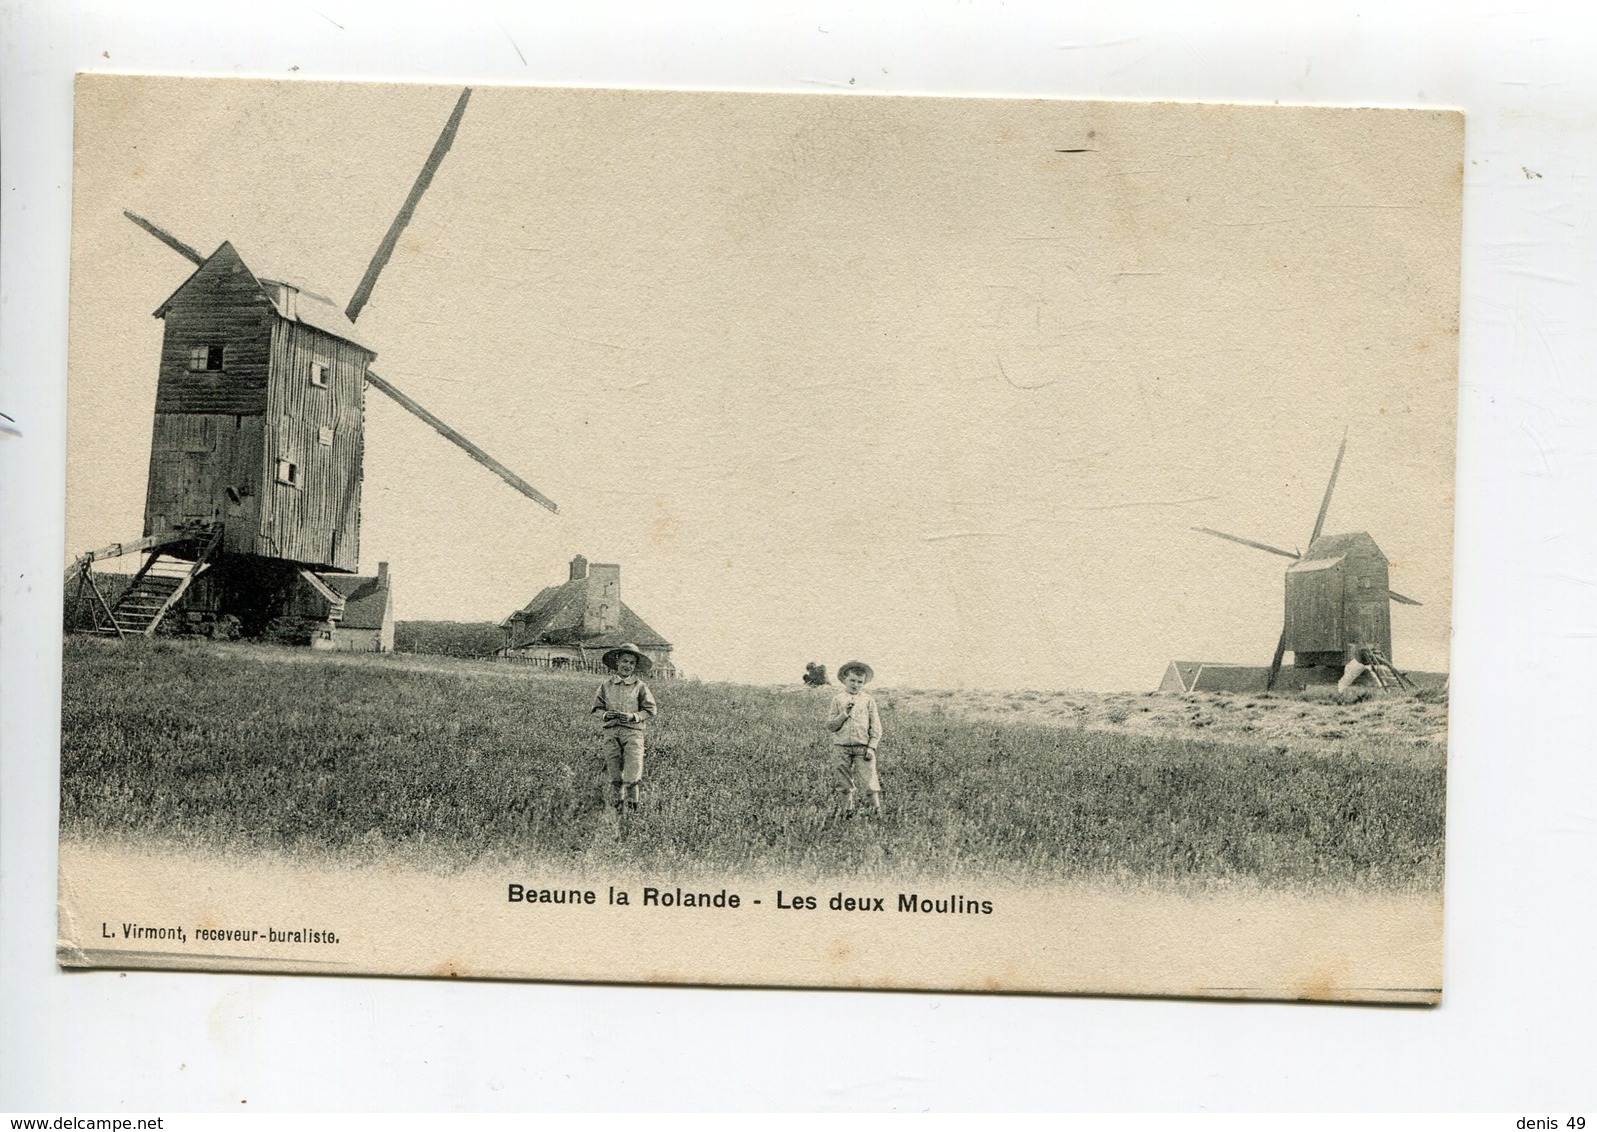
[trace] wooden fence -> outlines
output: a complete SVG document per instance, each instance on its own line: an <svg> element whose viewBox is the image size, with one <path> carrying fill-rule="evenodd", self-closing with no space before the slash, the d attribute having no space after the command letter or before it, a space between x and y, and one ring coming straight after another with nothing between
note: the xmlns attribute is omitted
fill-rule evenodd
<svg viewBox="0 0 1597 1132"><path fill-rule="evenodd" d="M582 661L560 658L513 656L494 654L484 658L497 662L558 672L609 675L611 671L598 661ZM675 679L680 675L674 665L656 662L649 675L650 679Z"/></svg>

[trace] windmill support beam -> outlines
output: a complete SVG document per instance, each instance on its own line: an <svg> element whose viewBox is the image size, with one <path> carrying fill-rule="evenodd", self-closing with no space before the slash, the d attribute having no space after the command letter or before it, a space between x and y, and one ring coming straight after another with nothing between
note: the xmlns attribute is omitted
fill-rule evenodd
<svg viewBox="0 0 1597 1132"><path fill-rule="evenodd" d="M342 621L346 607L346 599L330 587L311 570L302 568L298 572L300 577L327 603L329 611L327 620L333 622Z"/></svg>
<svg viewBox="0 0 1597 1132"><path fill-rule="evenodd" d="M1265 686L1265 691L1272 691L1279 676L1283 661L1287 643L1287 634L1284 628L1273 656Z"/></svg>
<svg viewBox="0 0 1597 1132"><path fill-rule="evenodd" d="M175 541L169 533L155 536L148 536L131 542L115 543L80 555L74 562L72 569L94 562L141 552L169 542Z"/></svg>
<svg viewBox="0 0 1597 1132"><path fill-rule="evenodd" d="M368 369L366 375L368 383L395 401L466 452L470 457L493 472L513 488L553 512L559 512L555 503L453 428L387 381Z"/></svg>
<svg viewBox="0 0 1597 1132"><path fill-rule="evenodd" d="M87 595L87 587L89 571L85 565L78 568L76 580L77 584L71 613L65 623L68 628L76 627L79 623Z"/></svg>
<svg viewBox="0 0 1597 1132"><path fill-rule="evenodd" d="M125 633L116 620L111 606L89 572L88 563L83 566L83 575L111 626L119 639L124 639ZM98 628L99 617L97 612L95 618L95 624Z"/></svg>

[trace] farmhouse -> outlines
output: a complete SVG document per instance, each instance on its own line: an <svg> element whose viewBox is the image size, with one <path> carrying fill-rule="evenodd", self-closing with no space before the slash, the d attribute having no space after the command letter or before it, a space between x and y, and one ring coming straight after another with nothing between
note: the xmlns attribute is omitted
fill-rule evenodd
<svg viewBox="0 0 1597 1132"><path fill-rule="evenodd" d="M333 573L299 572L288 602L288 616L306 627L311 648L358 652L391 652L394 647L395 624L388 563L380 562L375 577Z"/></svg>
<svg viewBox="0 0 1597 1132"><path fill-rule="evenodd" d="M500 622L504 641L499 656L555 668L587 668L597 665L606 649L632 642L654 662L654 674L668 677L676 674L671 661L672 646L620 600L620 565L590 563L581 555L572 558L566 582L543 589L527 605Z"/></svg>

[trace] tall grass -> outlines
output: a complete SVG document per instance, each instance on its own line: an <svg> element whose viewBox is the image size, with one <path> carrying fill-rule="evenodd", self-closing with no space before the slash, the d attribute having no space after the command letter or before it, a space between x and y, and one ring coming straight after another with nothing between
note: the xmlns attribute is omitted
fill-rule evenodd
<svg viewBox="0 0 1597 1132"><path fill-rule="evenodd" d="M154 838L221 850L416 855L447 865L510 857L555 871L618 866L671 870L678 875L756 869L803 875L858 873L902 877L978 874L1017 880L1096 879L1311 886L1437 886L1442 875L1443 762L1349 750L1313 753L895 709L891 695L883 698L886 817L845 820L835 813L838 781L822 729L826 692L675 682L657 687L663 713L649 732L643 810L620 827L601 805L591 680L452 661L428 669L381 657L358 658L203 642L116 643L68 639L63 704L62 821L67 836Z"/></svg>

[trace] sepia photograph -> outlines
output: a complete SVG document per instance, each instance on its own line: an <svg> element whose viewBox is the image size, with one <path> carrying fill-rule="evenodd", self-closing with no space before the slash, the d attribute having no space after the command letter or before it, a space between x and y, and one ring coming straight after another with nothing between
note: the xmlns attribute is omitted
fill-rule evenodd
<svg viewBox="0 0 1597 1132"><path fill-rule="evenodd" d="M59 964L93 967L1427 1003L1440 1002L1464 117L1456 110L255 80L84 73L76 80L63 609Z"/></svg>

